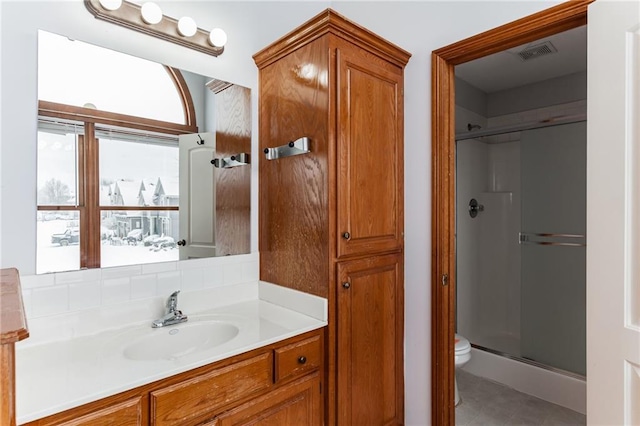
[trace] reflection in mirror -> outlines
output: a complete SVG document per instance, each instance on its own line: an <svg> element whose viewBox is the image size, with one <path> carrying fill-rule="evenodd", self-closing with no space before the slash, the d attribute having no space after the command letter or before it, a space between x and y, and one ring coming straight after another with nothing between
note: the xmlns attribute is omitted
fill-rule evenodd
<svg viewBox="0 0 640 426"><path fill-rule="evenodd" d="M173 68L39 30L38 67L38 102L37 273L159 262L198 257L219 256L250 253L250 166L219 168L220 159L251 152L250 92L247 88ZM209 150L196 160L200 168L196 174L181 169L179 139L192 140L207 134ZM202 240L208 243L207 250L192 250ZM186 227L182 222L197 222L198 228Z"/></svg>

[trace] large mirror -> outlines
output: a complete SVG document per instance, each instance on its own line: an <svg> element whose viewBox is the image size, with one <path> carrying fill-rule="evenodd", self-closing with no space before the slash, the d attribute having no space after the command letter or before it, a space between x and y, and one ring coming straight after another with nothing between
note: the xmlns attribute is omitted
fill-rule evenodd
<svg viewBox="0 0 640 426"><path fill-rule="evenodd" d="M52 272L168 261L198 257L236 255L250 252L250 178L251 124L250 89L241 86L170 67L40 30L38 40L38 81L37 274Z"/></svg>

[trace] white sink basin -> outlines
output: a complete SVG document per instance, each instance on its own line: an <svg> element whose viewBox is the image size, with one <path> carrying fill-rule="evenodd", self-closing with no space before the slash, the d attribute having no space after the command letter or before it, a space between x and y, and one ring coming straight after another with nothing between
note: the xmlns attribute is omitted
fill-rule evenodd
<svg viewBox="0 0 640 426"><path fill-rule="evenodd" d="M149 328L147 333L134 337L133 342L124 347L123 354L127 359L136 360L172 360L188 354L213 348L229 341L238 335L239 330L237 326L225 322L209 321L198 321L200 322L187 323L155 329Z"/></svg>

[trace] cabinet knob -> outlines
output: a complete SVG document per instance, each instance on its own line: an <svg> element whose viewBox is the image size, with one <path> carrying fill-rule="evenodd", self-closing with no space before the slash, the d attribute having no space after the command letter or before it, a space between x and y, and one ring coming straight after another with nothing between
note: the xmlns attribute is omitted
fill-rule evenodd
<svg viewBox="0 0 640 426"><path fill-rule="evenodd" d="M304 356L300 356L298 359L298 363L301 364L305 364L307 360L308 359Z"/></svg>
<svg viewBox="0 0 640 426"><path fill-rule="evenodd" d="M349 232L344 232L342 235L344 239L349 240L351 236Z"/></svg>
<svg viewBox="0 0 640 426"><path fill-rule="evenodd" d="M184 239L180 239L182 240L177 241L177 245L180 246L186 246L186 240Z"/></svg>
<svg viewBox="0 0 640 426"><path fill-rule="evenodd" d="M348 289L350 288L350 284L349 282L345 282L342 284L343 288Z"/></svg>

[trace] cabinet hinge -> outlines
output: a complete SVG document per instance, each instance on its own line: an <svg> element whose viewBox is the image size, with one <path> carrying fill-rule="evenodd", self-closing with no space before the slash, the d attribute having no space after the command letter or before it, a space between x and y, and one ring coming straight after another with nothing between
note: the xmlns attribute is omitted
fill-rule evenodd
<svg viewBox="0 0 640 426"><path fill-rule="evenodd" d="M319 385L319 391L321 395L322 393L322 382L320 382Z"/></svg>

